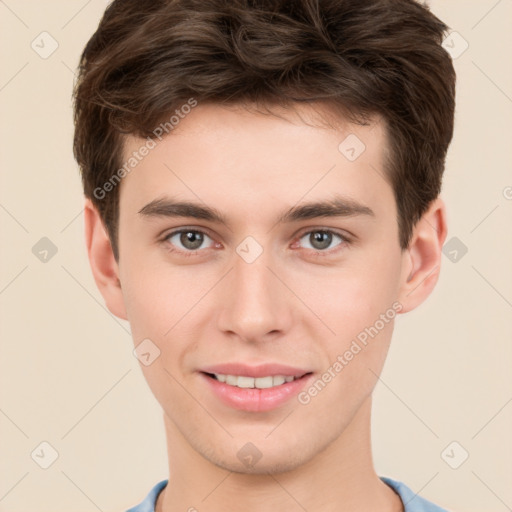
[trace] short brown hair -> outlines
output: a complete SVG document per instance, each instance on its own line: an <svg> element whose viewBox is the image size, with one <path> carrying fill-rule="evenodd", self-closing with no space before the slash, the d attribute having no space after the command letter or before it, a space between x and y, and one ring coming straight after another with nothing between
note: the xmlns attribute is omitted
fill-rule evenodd
<svg viewBox="0 0 512 512"><path fill-rule="evenodd" d="M363 124L374 113L384 118L388 136L390 157L386 167L386 176L393 189L397 205L400 246L404 249L408 247L414 226L440 192L446 154L453 132L455 101L455 73L451 59L441 44L448 27L429 11L426 5L412 0L116 0L109 5L97 29L82 53L74 95L74 155L80 167L85 194L97 208L109 235L114 255L118 261L119 186L98 199L96 191L113 177L122 165L123 135L128 133L144 137L151 136L157 125L192 98L200 103L277 105L288 106L298 103L324 102L353 122Z"/></svg>

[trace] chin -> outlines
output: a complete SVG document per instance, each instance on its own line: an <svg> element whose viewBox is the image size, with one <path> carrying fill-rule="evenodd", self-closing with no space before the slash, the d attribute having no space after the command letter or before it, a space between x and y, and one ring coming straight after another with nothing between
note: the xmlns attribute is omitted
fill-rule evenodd
<svg viewBox="0 0 512 512"><path fill-rule="evenodd" d="M256 475L278 474L293 471L309 461L317 454L314 449L310 452L297 448L297 445L293 446L287 446L280 449L263 448L259 451L252 443L248 443L241 449L237 450L236 456L227 457L225 451L220 453L215 451L208 453L201 453L202 456L208 459L211 463L224 470L239 474ZM248 455L252 455L252 459L246 460Z"/></svg>
<svg viewBox="0 0 512 512"><path fill-rule="evenodd" d="M277 457L272 460L263 461L263 458L252 467L245 466L237 459L231 460L211 461L220 468L234 473L246 475L263 475L284 473L292 471L301 466L306 460L298 459L290 460L289 457L284 456L282 457Z"/></svg>

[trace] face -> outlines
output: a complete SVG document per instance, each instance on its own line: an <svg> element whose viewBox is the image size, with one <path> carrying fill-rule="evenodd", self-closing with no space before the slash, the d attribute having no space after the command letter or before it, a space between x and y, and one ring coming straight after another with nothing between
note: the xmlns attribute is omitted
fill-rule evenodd
<svg viewBox="0 0 512 512"><path fill-rule="evenodd" d="M396 205L390 185L384 178L385 126L377 120L370 126L343 125L336 129L319 126L312 110L301 109L302 120L291 114L275 117L233 107L199 105L122 180L120 195L119 241L119 273L125 310L136 346L151 347L151 364L141 366L150 388L163 408L168 427L176 433L176 438L216 465L237 472L261 472L292 469L311 460L345 431L370 395L383 366L393 330L393 319L399 310L399 288L404 279L404 255L399 246ZM143 145L146 140L130 137L125 147L126 159ZM261 457L256 465L246 464L246 456Z"/></svg>

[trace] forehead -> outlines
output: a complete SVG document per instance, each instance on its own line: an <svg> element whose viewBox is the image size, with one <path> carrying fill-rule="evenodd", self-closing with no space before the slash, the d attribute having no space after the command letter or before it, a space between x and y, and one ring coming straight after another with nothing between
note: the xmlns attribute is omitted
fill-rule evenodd
<svg viewBox="0 0 512 512"><path fill-rule="evenodd" d="M184 200L192 200L217 207L222 206L242 217L254 218L255 214L263 218L268 211L269 219L275 214L274 208L320 199L327 199L334 194L348 197L363 203L374 205L376 210L394 206L392 190L385 176L384 164L387 147L386 129L383 122L377 117L367 126L356 125L335 117L320 108L299 107L295 110L273 109L272 114L259 112L241 107L228 107L210 104L200 104L179 120L170 133L160 139L152 137L154 144L121 181L121 212L134 214L151 201L166 196ZM124 160L128 161L148 141L130 136L125 139Z"/></svg>

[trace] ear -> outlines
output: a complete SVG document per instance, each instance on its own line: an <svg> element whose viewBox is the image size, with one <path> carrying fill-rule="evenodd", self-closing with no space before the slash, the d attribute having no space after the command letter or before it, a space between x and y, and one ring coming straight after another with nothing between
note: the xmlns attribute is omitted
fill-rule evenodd
<svg viewBox="0 0 512 512"><path fill-rule="evenodd" d="M105 301L107 307L110 312L119 318L127 320L127 316L119 276L119 268L114 256L109 238L100 216L96 208L90 199L86 199L84 207L85 238L89 261L96 284Z"/></svg>
<svg viewBox="0 0 512 512"><path fill-rule="evenodd" d="M447 233L447 224L445 204L439 196L430 205L428 209L416 224L413 230L413 234L408 248L403 252L403 264L402 279L400 289L399 300L403 307L400 313L405 313L414 309L428 297L437 283L440 271L442 255L442 249Z"/></svg>

